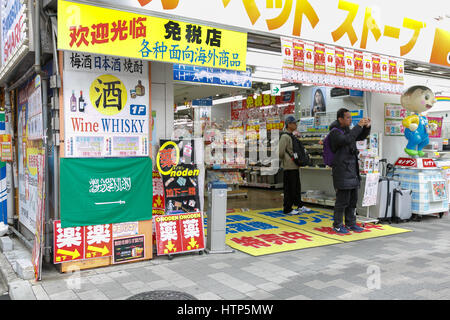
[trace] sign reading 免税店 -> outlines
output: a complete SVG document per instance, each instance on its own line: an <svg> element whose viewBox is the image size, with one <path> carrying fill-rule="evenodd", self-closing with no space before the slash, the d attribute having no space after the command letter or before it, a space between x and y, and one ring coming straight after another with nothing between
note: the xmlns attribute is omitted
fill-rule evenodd
<svg viewBox="0 0 450 320"><path fill-rule="evenodd" d="M247 34L218 28L166 19L88 5L58 0L58 49L63 50L101 54L113 54L117 56L173 63L177 63L224 69L246 71Z"/></svg>

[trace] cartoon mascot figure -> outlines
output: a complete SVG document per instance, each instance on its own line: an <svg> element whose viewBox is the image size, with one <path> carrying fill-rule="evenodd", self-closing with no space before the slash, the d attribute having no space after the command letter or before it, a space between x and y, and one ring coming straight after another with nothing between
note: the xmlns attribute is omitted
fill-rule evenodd
<svg viewBox="0 0 450 320"><path fill-rule="evenodd" d="M403 120L402 123L405 128L404 134L409 143L404 150L408 155L422 157L426 154L422 150L425 146L429 144L429 133L437 129L437 125L433 123L429 125L426 116L422 115L421 113L432 108L435 102L435 95L428 87L422 86L412 86L401 95L401 103L404 108L414 113Z"/></svg>

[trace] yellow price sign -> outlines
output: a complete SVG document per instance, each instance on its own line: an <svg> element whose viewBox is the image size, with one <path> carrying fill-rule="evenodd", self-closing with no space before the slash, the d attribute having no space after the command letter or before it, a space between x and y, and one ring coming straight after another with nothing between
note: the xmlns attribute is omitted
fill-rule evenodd
<svg viewBox="0 0 450 320"><path fill-rule="evenodd" d="M58 49L107 55L111 55L166 62L242 71L246 71L247 34L238 32L195 24L109 9L66 1L58 0Z"/></svg>

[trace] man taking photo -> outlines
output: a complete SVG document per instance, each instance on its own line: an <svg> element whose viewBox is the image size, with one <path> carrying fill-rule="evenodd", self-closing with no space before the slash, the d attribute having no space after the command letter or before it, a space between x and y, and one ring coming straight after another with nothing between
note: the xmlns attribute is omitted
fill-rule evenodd
<svg viewBox="0 0 450 320"><path fill-rule="evenodd" d="M354 128L350 130L350 126L352 122L351 112L344 108L340 108L337 113L337 120L332 123L329 128L330 132L329 137L331 150L334 154L332 169L333 182L336 193L333 228L336 233L343 234L349 233L349 230L356 232L361 232L365 230L357 225L355 213L358 196L358 190L361 178L359 173L358 152L356 145L356 141L365 140L370 133L371 121L369 118L362 118ZM345 224L342 222L345 214Z"/></svg>

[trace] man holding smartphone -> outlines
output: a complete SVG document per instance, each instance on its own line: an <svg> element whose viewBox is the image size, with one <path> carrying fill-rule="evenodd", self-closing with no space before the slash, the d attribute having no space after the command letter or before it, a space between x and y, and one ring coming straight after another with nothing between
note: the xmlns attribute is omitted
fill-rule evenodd
<svg viewBox="0 0 450 320"><path fill-rule="evenodd" d="M371 120L368 118L361 119L358 124L350 130L352 119L350 111L344 108L340 108L337 113L337 120L330 125L330 142L331 150L334 154L332 168L333 182L336 193L336 197L333 227L334 231L340 234L347 234L350 230L356 232L361 232L365 230L357 225L355 213L361 177L359 173L358 152L356 145L356 141L365 140L370 133L371 125ZM336 127L339 130L331 130ZM345 214L345 226L343 222Z"/></svg>

